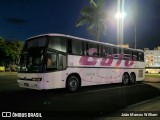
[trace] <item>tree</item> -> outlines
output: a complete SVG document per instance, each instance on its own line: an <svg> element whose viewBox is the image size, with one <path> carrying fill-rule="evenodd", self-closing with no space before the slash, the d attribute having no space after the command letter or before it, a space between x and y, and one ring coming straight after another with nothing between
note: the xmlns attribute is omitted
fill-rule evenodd
<svg viewBox="0 0 160 120"><path fill-rule="evenodd" d="M1 57L0 62L0 66L4 66L4 63L5 59L4 59L6 55L7 51L6 46L4 42L4 40L1 36L0 39L0 55Z"/></svg>
<svg viewBox="0 0 160 120"><path fill-rule="evenodd" d="M80 17L79 17L77 22L76 23L76 27L78 27L86 24L88 25L87 29L91 35L95 36L97 41L99 41L100 36L101 34L105 34L105 30L106 30L104 23L105 18L106 20L106 15L104 9L104 0L96 0L96 3L94 0L90 0L89 6L88 4L85 8L82 9L80 13Z"/></svg>
<svg viewBox="0 0 160 120"><path fill-rule="evenodd" d="M5 41L1 36L0 38L0 54L1 58L0 61L0 65L5 66L6 60L6 56L8 56L8 51L7 47L5 43Z"/></svg>
<svg viewBox="0 0 160 120"><path fill-rule="evenodd" d="M11 40L4 40L4 39L0 37L0 54L1 58L0 61L0 65L4 65L6 67L10 66L12 64L18 64L19 62L20 57L18 56L20 56L20 52L21 52L23 46L23 42L19 41Z"/></svg>
<svg viewBox="0 0 160 120"><path fill-rule="evenodd" d="M5 41L5 43L7 47L8 52L7 50L8 53L7 55L9 56L7 56L8 60L7 58L8 63L13 64L18 63L19 59L19 56L22 49L23 43L19 41L10 40L6 40L8 41Z"/></svg>
<svg viewBox="0 0 160 120"><path fill-rule="evenodd" d="M3 44L4 40L1 36L0 39L0 45Z"/></svg>

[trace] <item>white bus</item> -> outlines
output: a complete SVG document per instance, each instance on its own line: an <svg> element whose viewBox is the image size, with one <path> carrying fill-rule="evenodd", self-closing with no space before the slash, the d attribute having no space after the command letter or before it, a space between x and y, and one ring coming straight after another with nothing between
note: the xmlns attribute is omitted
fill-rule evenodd
<svg viewBox="0 0 160 120"><path fill-rule="evenodd" d="M20 65L20 69L18 73L18 79L17 81L19 86L21 87L33 89L47 89L66 88L73 92L82 86L87 86L104 84L117 83L123 83L124 85L133 84L137 81L143 80L144 78L145 67L144 58L144 52L141 50L126 48L119 47L115 45L110 44L81 38L67 35L59 34L44 34L27 39L21 54Z"/></svg>

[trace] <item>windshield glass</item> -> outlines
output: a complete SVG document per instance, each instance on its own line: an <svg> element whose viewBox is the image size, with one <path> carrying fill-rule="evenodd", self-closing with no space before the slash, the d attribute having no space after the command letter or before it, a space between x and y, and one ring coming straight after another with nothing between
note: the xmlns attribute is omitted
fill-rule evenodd
<svg viewBox="0 0 160 120"><path fill-rule="evenodd" d="M31 48L33 49L29 49L28 52L24 53L21 55L20 64L20 72L43 72L44 70L44 49L42 48Z"/></svg>

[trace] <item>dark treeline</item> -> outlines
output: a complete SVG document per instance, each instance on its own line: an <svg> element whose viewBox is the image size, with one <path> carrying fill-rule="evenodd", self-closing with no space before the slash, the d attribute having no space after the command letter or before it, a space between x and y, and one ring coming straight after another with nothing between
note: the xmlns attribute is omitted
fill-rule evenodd
<svg viewBox="0 0 160 120"><path fill-rule="evenodd" d="M0 66L5 66L6 68L9 67L14 66L16 67L18 63L19 65L20 53L22 49L23 45L24 42L16 40L14 40L10 39L6 40L1 37L0 38Z"/></svg>

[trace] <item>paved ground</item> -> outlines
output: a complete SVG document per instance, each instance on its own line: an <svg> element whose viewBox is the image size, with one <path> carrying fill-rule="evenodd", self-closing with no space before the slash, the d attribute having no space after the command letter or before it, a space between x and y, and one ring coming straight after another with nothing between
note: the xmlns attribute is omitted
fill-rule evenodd
<svg viewBox="0 0 160 120"><path fill-rule="evenodd" d="M152 99L144 101L143 101L139 103L129 106L125 109L123 110L126 111L160 111L160 97L157 97Z"/></svg>
<svg viewBox="0 0 160 120"><path fill-rule="evenodd" d="M104 117L96 119L98 120L159 120L160 118L160 97L156 97L158 98L155 98L141 102L133 105L129 106L126 108L117 113L118 114L118 118L116 114L114 114L114 115L110 117ZM123 116L119 117L119 115L120 114Z"/></svg>
<svg viewBox="0 0 160 120"><path fill-rule="evenodd" d="M98 87L89 87L83 88L80 92L74 93L69 93L65 91L61 90L37 91L27 89L19 88L16 82L17 77L15 72L0 72L0 90L1 98L0 107L2 111L2 106L9 107L5 110L12 110L10 108L19 108L20 110L24 110L28 108L30 110L44 110L48 111L52 110L54 111L58 109L64 111L62 110L66 110L71 109L74 113L77 108L79 112L80 111L98 111L102 110L104 113L104 110L109 110L113 111L117 109L118 111L118 118L116 113L111 114L109 117L104 116L102 117L86 118L82 117L78 117L69 118L69 120L87 119L98 120L120 120L127 119L131 120L140 119L144 120L149 119L154 120L160 117L134 117L129 116L125 117L119 117L122 113L125 114L125 113L130 114L130 113L141 114L147 113L160 115L157 111L160 111L160 87L160 83L145 82L141 84L137 84L130 86L124 87L120 85L110 85ZM59 117L54 119L59 120ZM65 120L67 118L62 118Z"/></svg>

